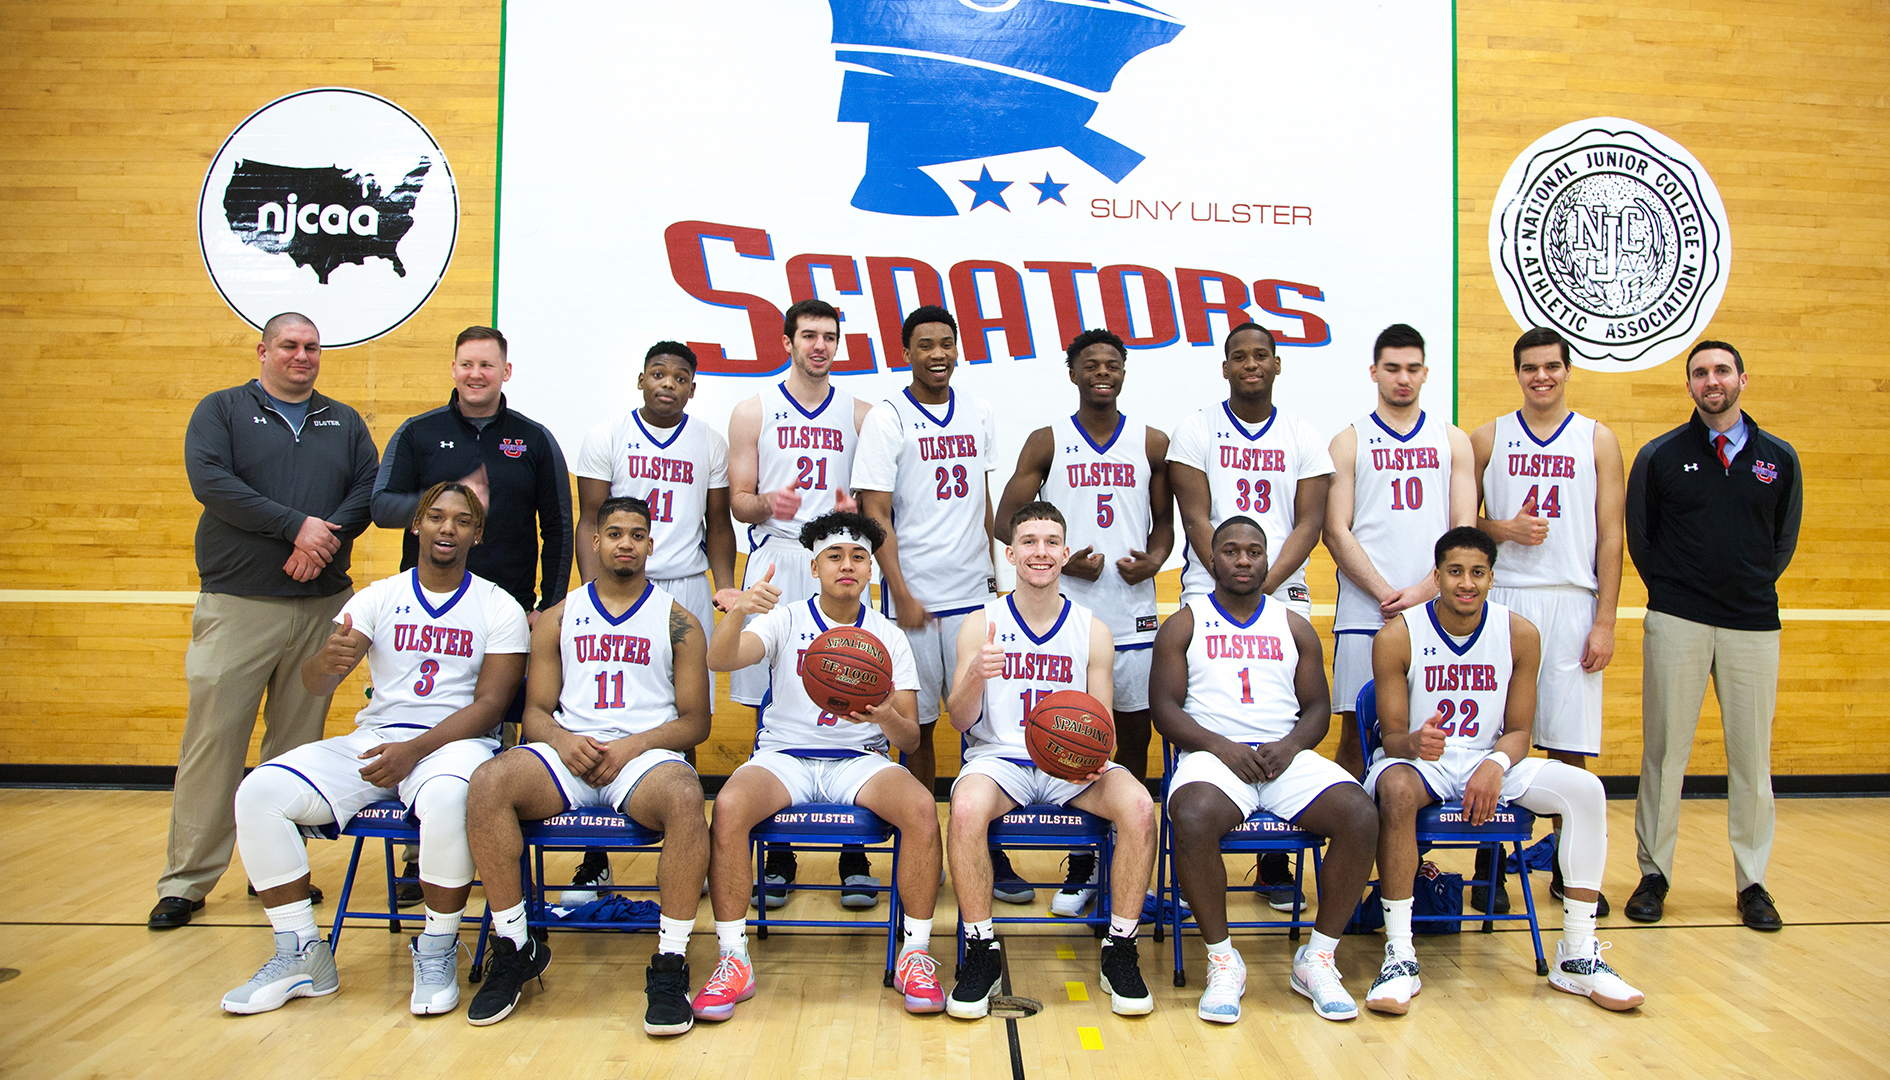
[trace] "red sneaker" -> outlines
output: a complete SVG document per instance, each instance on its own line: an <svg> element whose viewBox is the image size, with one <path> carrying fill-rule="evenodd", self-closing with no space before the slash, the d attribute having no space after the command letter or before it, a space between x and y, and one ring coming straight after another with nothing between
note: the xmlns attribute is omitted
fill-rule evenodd
<svg viewBox="0 0 1890 1080"><path fill-rule="evenodd" d="M927 951L915 948L907 951L899 957L894 977L894 988L905 995L905 1005L908 1012L918 1014L942 1012L945 1007L943 992L937 977L938 964Z"/></svg>
<svg viewBox="0 0 1890 1080"><path fill-rule="evenodd" d="M709 1021L727 1020L732 1015L735 1005L754 996L756 986L752 965L747 958L733 954L723 954L704 987L692 1000L692 1011L695 1017Z"/></svg>

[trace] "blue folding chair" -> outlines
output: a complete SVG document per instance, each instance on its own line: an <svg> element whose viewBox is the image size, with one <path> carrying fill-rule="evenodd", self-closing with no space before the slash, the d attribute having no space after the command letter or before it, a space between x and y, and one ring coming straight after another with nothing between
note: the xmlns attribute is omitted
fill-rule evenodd
<svg viewBox="0 0 1890 1080"><path fill-rule="evenodd" d="M524 845L519 864L528 928L541 933L553 930L634 932L658 930L657 917L619 921L575 920L553 916L548 892L567 887L548 883L544 865L546 852L581 852L593 849L628 852L659 852L663 834L646 828L615 809L584 806L538 821L519 822ZM598 885L593 891L614 893L657 892L657 885ZM486 938L483 931L468 981L477 982L482 975Z"/></svg>
<svg viewBox="0 0 1890 1080"><path fill-rule="evenodd" d="M1016 808L992 821L987 833L990 850L1047 850L1066 851L1093 847L1098 868L1095 903L1088 916L992 916L992 923L1019 924L1070 924L1090 926L1095 937L1101 938L1107 931L1110 920L1113 843L1112 824L1105 818L1074 808L1049 804L1033 804ZM964 923L961 912L957 924L957 958L962 964L964 951ZM1064 881L1022 883L1032 888L1062 889Z"/></svg>
<svg viewBox="0 0 1890 1080"><path fill-rule="evenodd" d="M346 825L334 831L333 838L352 837L355 841L337 907L329 941L331 950L337 950L344 921L351 918L385 921L389 933L399 934L402 922L424 922L424 912L403 913L398 909L397 893L401 884L416 883L418 879L396 875L394 850L396 845L418 844L419 838L418 823L404 804L397 800L382 800L370 804L354 815ZM352 910L349 906L364 845L370 839L381 839L384 844L385 875L387 903L385 909ZM489 913L481 919L477 951L483 954L490 925Z"/></svg>
<svg viewBox="0 0 1890 1080"><path fill-rule="evenodd" d="M749 840L756 878L753 896L764 897L766 854L776 848L821 852L863 848L890 856L889 879L882 887L891 894L886 919L787 918L770 915L765 902L757 905L757 915L747 923L756 928L758 939L766 940L772 927L797 926L837 929L884 928L886 939L886 958L883 985L891 987L903 912L898 889L898 861L901 841L898 830L868 809L856 805L829 803L805 803L786 808L751 828ZM794 889L838 893L845 885L796 883Z"/></svg>
<svg viewBox="0 0 1890 1080"><path fill-rule="evenodd" d="M1220 848L1223 854L1257 855L1270 852L1302 853L1296 863L1293 908L1287 919L1227 921L1230 929L1288 929L1290 940L1298 940L1301 929L1314 926L1315 920L1304 914L1305 852L1311 851L1316 882L1326 838L1263 810L1257 810L1223 837ZM1194 926L1194 919L1183 913L1179 889L1173 870L1174 851L1168 805L1172 775L1179 755L1164 738L1161 810L1156 889L1157 903L1156 940L1160 942L1164 923L1173 940L1174 986L1186 986L1180 935L1184 927ZM1230 884L1229 892L1252 892L1258 899L1265 890L1256 879L1254 885Z"/></svg>
<svg viewBox="0 0 1890 1080"><path fill-rule="evenodd" d="M1525 914L1472 914L1413 916L1413 922L1481 922L1483 933L1493 932L1495 921L1527 921L1532 938L1538 977L1548 973L1533 896L1528 884L1528 868L1520 852L1533 839L1535 814L1519 806L1501 805L1483 825L1472 825L1460 799L1426 806L1417 814L1416 837L1420 854L1433 849L1477 849L1490 851L1491 878L1470 880L1468 884L1493 888L1504 859L1503 844L1510 844L1517 858L1519 882L1525 905ZM1367 681L1356 701L1356 717L1364 760L1370 764L1382 745L1375 695L1375 681Z"/></svg>

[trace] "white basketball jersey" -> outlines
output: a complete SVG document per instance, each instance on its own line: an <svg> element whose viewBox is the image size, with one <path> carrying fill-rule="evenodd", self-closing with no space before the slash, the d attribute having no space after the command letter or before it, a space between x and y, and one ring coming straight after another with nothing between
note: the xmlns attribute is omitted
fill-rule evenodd
<svg viewBox="0 0 1890 1080"><path fill-rule="evenodd" d="M457 591L446 595L421 589L417 568L373 583L351 597L342 612L371 642L367 657L372 693L369 704L356 714L355 721L360 728L399 727L430 728L471 703L484 656L490 653L529 653L527 618L515 599L496 585L469 572L464 575Z"/></svg>
<svg viewBox="0 0 1890 1080"><path fill-rule="evenodd" d="M1186 655L1188 688L1183 710L1198 724L1229 739L1252 745L1276 741L1289 733L1298 722L1299 706L1295 684L1299 656L1283 603L1271 597L1261 597L1262 603L1245 625L1228 615L1210 594L1187 601L1195 623Z"/></svg>
<svg viewBox="0 0 1890 1080"><path fill-rule="evenodd" d="M674 428L648 427L637 410L598 425L588 434L582 446L575 471L581 477L609 481L611 495L643 498L650 504L653 550L644 571L651 580L672 580L703 574L709 568L706 550L706 510L709 490L728 487L726 438L709 425L687 416Z"/></svg>
<svg viewBox="0 0 1890 1080"><path fill-rule="evenodd" d="M837 489L852 490L851 467L856 441L854 397L830 386L826 400L812 410L806 409L789 394L784 382L761 394L762 422L758 443L758 492L764 495L789 487L796 488L802 499L793 519L771 519L750 529L751 546L769 534L797 541L803 525L833 510Z"/></svg>
<svg viewBox="0 0 1890 1080"><path fill-rule="evenodd" d="M1207 477L1210 497L1209 520L1213 527L1233 516L1248 516L1259 523L1267 539L1270 563L1295 525L1295 498L1299 481L1333 472L1329 451L1309 425L1276 407L1256 429L1244 424L1224 401L1188 417L1175 431L1169 459L1201 469ZM1187 550L1182 581L1184 597L1206 594L1213 589L1212 575L1198 551ZM1273 595L1287 602L1308 602L1303 562Z"/></svg>
<svg viewBox="0 0 1890 1080"><path fill-rule="evenodd" d="M772 683L757 711L756 749L814 757L846 757L868 752L888 753L889 741L878 724L852 722L819 708L807 694L801 676L805 650L835 624L820 611L818 596L801 602L784 604L753 620L743 631L757 636L766 648ZM850 624L871 633L886 646L893 665L892 682L895 690L918 690L917 667L905 635L893 622L862 603L860 617Z"/></svg>
<svg viewBox="0 0 1890 1080"><path fill-rule="evenodd" d="M1088 609L1065 598L1059 618L1041 637L1032 632L1018 613L1011 595L985 604L987 619L996 629L996 641L1005 651L1004 675L985 682L980 718L966 731L965 760L999 755L1029 765L1024 727L1029 711L1043 698L1061 689L1088 692L1087 680L1093 615Z"/></svg>
<svg viewBox="0 0 1890 1080"><path fill-rule="evenodd" d="M677 718L670 625L673 596L651 583L622 616L612 617L598 598L594 581L567 595L562 615L560 638L563 684L559 700L559 723L569 731L607 741L648 731Z"/></svg>
<svg viewBox="0 0 1890 1080"><path fill-rule="evenodd" d="M1433 713L1441 713L1440 724L1446 735L1446 750L1485 751L1491 749L1502 732L1513 660L1511 651L1510 610L1501 604L1486 601L1480 625L1461 643L1443 630L1435 615L1436 601L1401 612L1410 635L1411 649L1409 684L1410 731L1418 730Z"/></svg>
<svg viewBox="0 0 1890 1080"><path fill-rule="evenodd" d="M1449 500L1452 459L1448 423L1421 411L1415 429L1401 436L1373 412L1355 423L1356 453L1351 531L1380 575L1395 588L1403 589L1420 581L1434 569L1433 543L1450 528ZM1361 629L1375 631L1383 624L1376 598L1353 583L1341 569L1337 576L1338 587L1334 631Z"/></svg>
<svg viewBox="0 0 1890 1080"><path fill-rule="evenodd" d="M1483 477L1484 516L1491 521L1514 518L1533 493L1538 513L1549 525L1548 537L1542 545L1499 544L1495 581L1503 587L1568 586L1597 590L1596 468L1594 455L1595 421L1573 411L1547 440L1538 440L1522 420L1520 411L1496 419L1491 456Z"/></svg>
<svg viewBox="0 0 1890 1080"><path fill-rule="evenodd" d="M922 405L906 389L874 406L863 426L852 472L854 485L860 489L890 492L901 569L908 589L934 616L962 615L984 604L995 592L990 542L985 529L987 474L994 468L995 416L986 402L953 391L943 408Z"/></svg>
<svg viewBox="0 0 1890 1080"><path fill-rule="evenodd" d="M1128 585L1115 564L1132 550L1147 551L1152 522L1146 427L1122 417L1114 434L1101 445L1093 441L1072 416L1056 420L1050 427L1055 452L1039 497L1057 507L1066 519L1066 543L1073 553L1088 547L1104 557L1101 575L1095 583L1064 575L1059 586L1064 594L1095 613L1110 631L1117 649L1149 647L1158 628L1154 580Z"/></svg>

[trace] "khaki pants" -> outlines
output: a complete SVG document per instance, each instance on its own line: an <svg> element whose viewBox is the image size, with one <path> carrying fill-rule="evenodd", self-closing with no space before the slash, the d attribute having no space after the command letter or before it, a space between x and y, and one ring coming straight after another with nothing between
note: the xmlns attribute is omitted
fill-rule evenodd
<svg viewBox="0 0 1890 1080"><path fill-rule="evenodd" d="M1638 859L1642 874L1659 872L1671 882L1683 780L1710 674L1720 706L1727 760L1729 831L1738 891L1763 882L1774 834L1775 812L1770 770L1770 751L1780 657L1780 631L1744 631L1719 628L1649 610L1643 624L1643 758L1635 823Z"/></svg>
<svg viewBox="0 0 1890 1080"><path fill-rule="evenodd" d="M212 890L230 862L235 836L233 801L260 706L266 728L260 755L266 761L296 746L321 739L331 698L310 696L301 683L300 664L321 647L352 590L331 596L318 598L271 598L202 593L193 610L192 639L184 660L190 697L176 779L166 867L157 885L158 895L200 900Z"/></svg>

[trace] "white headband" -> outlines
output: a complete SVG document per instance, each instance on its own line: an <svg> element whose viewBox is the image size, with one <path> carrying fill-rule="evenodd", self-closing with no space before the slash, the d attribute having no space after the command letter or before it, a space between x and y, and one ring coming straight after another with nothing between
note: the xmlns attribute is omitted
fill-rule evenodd
<svg viewBox="0 0 1890 1080"><path fill-rule="evenodd" d="M813 553L817 559L823 555L825 551L834 546L842 544L855 544L865 549L871 554L872 546L868 540L863 534L847 529L842 529L826 538L819 549Z"/></svg>

